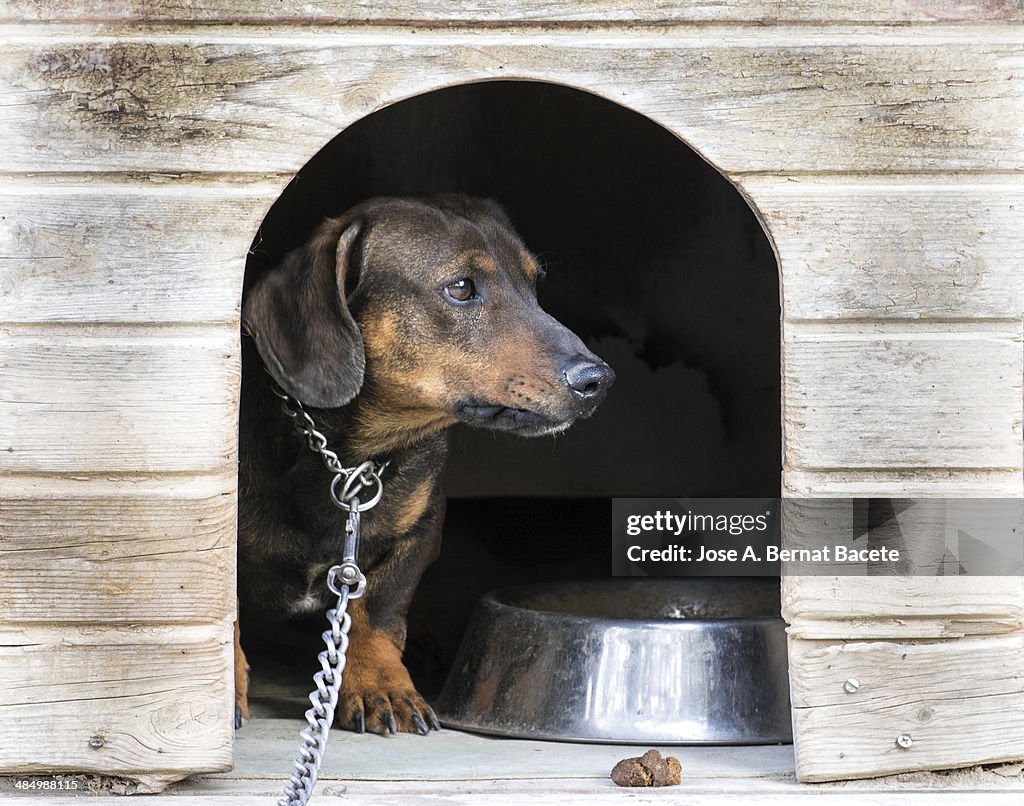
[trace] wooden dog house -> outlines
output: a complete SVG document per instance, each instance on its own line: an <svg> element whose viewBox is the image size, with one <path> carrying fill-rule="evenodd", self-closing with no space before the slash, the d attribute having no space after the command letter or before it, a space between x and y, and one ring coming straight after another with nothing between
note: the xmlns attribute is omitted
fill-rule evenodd
<svg viewBox="0 0 1024 806"><path fill-rule="evenodd" d="M0 551L0 773L89 771L144 780L151 785L231 765L239 305L246 255L259 223L297 171L334 135L378 109L431 90L464 83L514 79L573 86L645 115L695 149L745 195L775 247L782 287L783 495L795 497L1022 497L1022 447L1024 159L1024 14L1013 1L728 3L491 2L118 2L9 0L0 56L0 195ZM1020 577L930 578L785 577L783 611L788 621L798 776L809 781L961 766L1024 757L1024 586Z"/></svg>

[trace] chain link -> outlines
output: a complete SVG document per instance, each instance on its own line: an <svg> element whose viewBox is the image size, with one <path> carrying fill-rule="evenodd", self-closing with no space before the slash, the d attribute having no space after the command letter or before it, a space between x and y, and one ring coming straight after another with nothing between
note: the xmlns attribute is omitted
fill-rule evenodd
<svg viewBox="0 0 1024 806"><path fill-rule="evenodd" d="M300 402L293 398L281 389L276 383L272 382L271 387L272 393L282 401L281 405L283 413L292 421L294 429L305 437L310 450L320 454L326 468L333 473L338 474L345 470L336 453L328 449L326 436L317 429L313 420L305 410Z"/></svg>
<svg viewBox="0 0 1024 806"><path fill-rule="evenodd" d="M383 492L381 477L389 462L378 465L369 460L353 468L343 467L336 453L327 448L327 440L300 403L272 383L272 391L282 402L282 410L292 421L296 431L305 436L309 448L320 455L326 468L335 474L329 490L333 504L348 512L342 562L329 568L326 586L338 597L337 605L326 613L330 628L321 634L326 648L316 656L322 668L312 676L316 688L308 695L311 706L304 714L308 725L300 734L299 754L277 806L304 806L312 795L326 750L327 739L334 719L348 649L351 618L347 611L349 601L363 596L367 580L356 562L360 532L361 513L378 504ZM373 495L364 502L359 497L362 491L372 491Z"/></svg>
<svg viewBox="0 0 1024 806"><path fill-rule="evenodd" d="M389 461L378 464L368 460L355 467L347 468L343 466L337 454L328 448L326 436L316 428L315 423L300 402L283 391L276 383L271 382L271 390L281 401L282 412L291 420L295 431L305 437L310 450L320 455L325 467L335 475L330 488L331 498L335 505L348 512L354 504L361 511L368 510L378 503L383 493L383 485L380 477L388 467ZM358 496L365 489L373 489L373 494L365 503ZM338 485L342 485L339 493Z"/></svg>

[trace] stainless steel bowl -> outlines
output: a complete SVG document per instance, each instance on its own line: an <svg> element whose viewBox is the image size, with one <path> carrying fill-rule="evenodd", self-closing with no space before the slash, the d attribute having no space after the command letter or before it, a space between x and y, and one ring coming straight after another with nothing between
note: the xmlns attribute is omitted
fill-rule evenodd
<svg viewBox="0 0 1024 806"><path fill-rule="evenodd" d="M765 578L685 578L604 580L511 588L489 593L480 600L435 709L444 725L479 732L525 738L646 744L754 744L792 741L784 621L779 617L779 581Z"/></svg>

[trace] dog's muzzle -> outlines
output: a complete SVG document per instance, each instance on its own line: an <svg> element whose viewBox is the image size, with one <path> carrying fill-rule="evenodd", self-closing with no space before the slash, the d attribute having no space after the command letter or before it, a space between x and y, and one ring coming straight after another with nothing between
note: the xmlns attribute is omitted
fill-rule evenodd
<svg viewBox="0 0 1024 806"><path fill-rule="evenodd" d="M564 387L556 400L551 400L533 410L508 406L485 400L474 400L461 403L456 410L456 417L462 422L472 426L517 433L524 436L538 436L557 433L566 429L577 419L589 417L604 399L616 376L607 364L593 356L576 354L557 371ZM557 389L557 382L547 387L552 390Z"/></svg>

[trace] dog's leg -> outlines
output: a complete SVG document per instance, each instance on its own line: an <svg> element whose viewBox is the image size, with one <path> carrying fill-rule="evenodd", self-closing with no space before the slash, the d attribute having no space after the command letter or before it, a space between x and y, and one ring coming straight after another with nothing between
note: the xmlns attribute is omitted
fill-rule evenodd
<svg viewBox="0 0 1024 806"><path fill-rule="evenodd" d="M379 733L415 732L425 735L431 728L439 729L439 724L431 708L417 692L401 659L404 641L391 631L373 627L363 604L358 600L350 603L349 612L353 619L346 665L343 673L337 715L339 725L361 732L367 731Z"/></svg>
<svg viewBox="0 0 1024 806"><path fill-rule="evenodd" d="M240 629L237 619L234 624L234 680L235 702L235 729L239 728L248 722L250 716L248 702L249 665L240 644Z"/></svg>
<svg viewBox="0 0 1024 806"><path fill-rule="evenodd" d="M425 735L430 729L439 730L440 725L433 711L416 690L402 661L406 635L406 615L414 591L424 570L437 555L444 506L442 498L415 528L401 540L384 560L374 565L363 597L350 602L348 611L352 619L349 649L343 675L336 720L339 725L361 732L368 731L380 733L415 732Z"/></svg>

